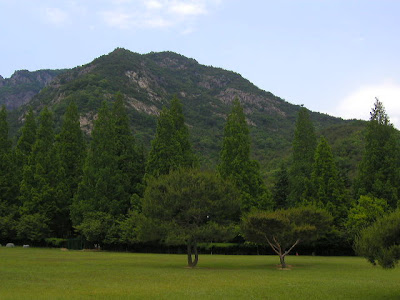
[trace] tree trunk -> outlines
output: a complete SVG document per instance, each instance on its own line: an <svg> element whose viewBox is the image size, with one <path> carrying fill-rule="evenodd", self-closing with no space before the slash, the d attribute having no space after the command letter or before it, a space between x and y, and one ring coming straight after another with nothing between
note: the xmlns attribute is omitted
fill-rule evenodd
<svg viewBox="0 0 400 300"><path fill-rule="evenodd" d="M194 244L193 247L195 257L194 261L192 265L192 267L196 267L196 266L198 262L198 253L197 244Z"/></svg>
<svg viewBox="0 0 400 300"><path fill-rule="evenodd" d="M198 262L198 253L197 244L192 244L194 245L188 244L187 247L187 251L188 267L192 268L196 267L196 266ZM194 254L194 260L193 262L192 255L193 254ZM193 252L192 251L193 249Z"/></svg>
<svg viewBox="0 0 400 300"><path fill-rule="evenodd" d="M285 262L285 255L280 255L280 261L282 270L283 269L287 267L286 263Z"/></svg>
<svg viewBox="0 0 400 300"><path fill-rule="evenodd" d="M191 246L189 243L187 246L187 253L188 267L192 267L193 262L192 261L192 251Z"/></svg>

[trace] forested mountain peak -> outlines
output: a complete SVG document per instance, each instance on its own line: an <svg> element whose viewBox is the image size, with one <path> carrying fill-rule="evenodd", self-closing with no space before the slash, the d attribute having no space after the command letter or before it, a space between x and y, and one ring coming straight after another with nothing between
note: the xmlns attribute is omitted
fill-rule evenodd
<svg viewBox="0 0 400 300"><path fill-rule="evenodd" d="M300 106L293 105L269 92L260 89L237 73L210 66L201 65L195 60L173 52L153 52L146 54L138 54L122 48L118 48L108 54L100 56L89 63L63 72L46 86L29 104L37 114L45 105L54 111L57 125L71 100L75 101L79 109L81 126L86 133L90 134L99 109L103 101L112 102L116 93L120 92L124 97L133 129L139 140L148 146L155 133L156 117L164 106L175 96L181 99L187 125L191 131L192 140L195 150L200 156L203 164L212 166L216 164L222 141L223 125L230 110L233 100L237 97L243 107L252 138L252 156L258 159L268 169L277 167L277 162L290 153L295 121ZM334 137L346 127L350 135L357 134L362 126L323 114L311 112L311 117L318 131L329 129L329 133ZM28 106L24 105L14 115L13 131L20 127ZM338 144L343 140L340 137Z"/></svg>

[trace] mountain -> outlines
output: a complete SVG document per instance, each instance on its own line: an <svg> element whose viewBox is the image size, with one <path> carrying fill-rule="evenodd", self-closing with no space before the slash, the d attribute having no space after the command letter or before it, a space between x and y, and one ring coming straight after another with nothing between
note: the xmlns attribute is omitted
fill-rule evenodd
<svg viewBox="0 0 400 300"><path fill-rule="evenodd" d="M41 70L33 72L30 72L26 70L15 71L11 77L5 79L0 75L0 105L4 105L10 110L15 109L22 105L27 103L57 76L65 70Z"/></svg>
<svg viewBox="0 0 400 300"><path fill-rule="evenodd" d="M146 147L150 147L150 142L155 133L156 117L163 106L168 104L173 95L177 95L183 102L186 121L190 131L195 151L200 155L203 166L212 167L216 165L221 144L226 116L230 111L233 98L238 97L245 110L253 141L253 156L260 161L267 178L283 159L287 158L291 150L295 120L300 106L293 105L269 92L260 89L237 73L210 66L201 65L197 61L172 52L166 52L143 54L134 53L122 48L118 48L107 55L102 56L85 65L59 72L28 104L38 113L46 104L55 114L58 125L69 101L73 100L77 103L81 116L81 126L89 136L98 109L103 101L112 101L116 92L120 91L125 97L133 128L139 141L143 142ZM351 175L360 157L362 148L361 133L366 123L359 121L347 121L316 112L310 112L318 133L326 135L332 144L345 173ZM24 105L10 114L13 133L21 126L28 105Z"/></svg>

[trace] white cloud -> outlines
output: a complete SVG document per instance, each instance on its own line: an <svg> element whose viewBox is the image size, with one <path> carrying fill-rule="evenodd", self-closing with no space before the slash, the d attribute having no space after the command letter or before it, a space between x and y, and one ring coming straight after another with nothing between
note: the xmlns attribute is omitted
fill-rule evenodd
<svg viewBox="0 0 400 300"><path fill-rule="evenodd" d="M160 1L152 0L148 0L150 1L144 1L144 4L146 8L151 10L152 9L159 9L163 8L164 4Z"/></svg>
<svg viewBox="0 0 400 300"><path fill-rule="evenodd" d="M203 1L174 1L169 7L169 11L170 13L175 14L179 16L193 16L197 15L206 14L207 12L205 8L206 3Z"/></svg>
<svg viewBox="0 0 400 300"><path fill-rule="evenodd" d="M382 102L391 121L395 127L400 128L400 84L395 83L393 80L388 80L380 84L363 86L356 90L340 101L336 107L331 113L332 114L348 119L354 119L352 118L368 120L370 116L369 114L373 106L376 97Z"/></svg>
<svg viewBox="0 0 400 300"><path fill-rule="evenodd" d="M183 28L187 27L192 28L193 24L199 16L207 14L211 10L216 8L221 2L221 0L139 0L135 1L123 0L111 0L111 7L107 10L103 11L99 13L102 17L105 23L109 26L122 29L147 28L165 28L178 27ZM185 30L185 34L190 34L193 30Z"/></svg>
<svg viewBox="0 0 400 300"><path fill-rule="evenodd" d="M58 8L45 8L45 16L47 21L54 24L59 25L67 21L68 19L68 13Z"/></svg>
<svg viewBox="0 0 400 300"><path fill-rule="evenodd" d="M119 11L106 11L101 13L106 24L110 26L111 27L116 27L122 29L126 29L128 28L134 23L132 19L133 16L123 12Z"/></svg>

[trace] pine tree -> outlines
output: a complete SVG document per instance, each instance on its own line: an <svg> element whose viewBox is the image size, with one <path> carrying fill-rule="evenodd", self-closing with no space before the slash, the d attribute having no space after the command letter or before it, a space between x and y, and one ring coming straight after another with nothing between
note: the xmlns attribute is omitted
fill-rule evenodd
<svg viewBox="0 0 400 300"><path fill-rule="evenodd" d="M152 143L152 147L149 154L146 169L146 176L156 176L167 174L172 170L175 170L181 168L190 168L199 164L197 158L193 152L189 138L189 132L187 126L185 125L181 102L176 96L171 100L170 109L164 108L161 112L157 124L156 135Z"/></svg>
<svg viewBox="0 0 400 300"><path fill-rule="evenodd" d="M222 178L232 180L241 193L242 210L248 211L252 207L256 207L266 209L272 207L271 199L262 178L258 162L250 159L250 136L242 106L237 98L233 102L232 112L228 116L224 131L224 136L222 148L220 154L220 162L218 166L218 170Z"/></svg>
<svg viewBox="0 0 400 300"><path fill-rule="evenodd" d="M400 153L399 138L398 134L391 123L382 103L377 99L370 114L371 116L367 126L365 140L366 140L364 154L358 170L358 174L355 186L356 194L356 198L362 195L368 195L373 197L386 199L388 203L393 209L397 207L400 196Z"/></svg>
<svg viewBox="0 0 400 300"><path fill-rule="evenodd" d="M293 148L292 165L289 174L289 182L290 188L289 201L290 205L295 206L299 204L302 198L307 183L311 176L315 150L317 141L313 124L309 116L308 110L302 107L299 111L295 127L295 131L293 143Z"/></svg>

